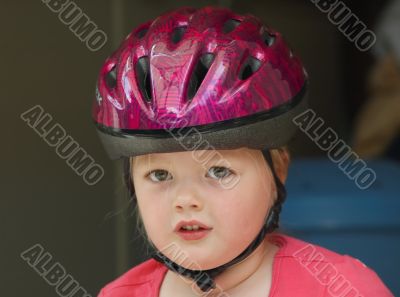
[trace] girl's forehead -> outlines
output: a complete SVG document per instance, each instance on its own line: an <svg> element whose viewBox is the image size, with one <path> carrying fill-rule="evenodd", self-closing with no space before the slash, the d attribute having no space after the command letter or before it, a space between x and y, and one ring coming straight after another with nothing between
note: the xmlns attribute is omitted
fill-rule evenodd
<svg viewBox="0 0 400 297"><path fill-rule="evenodd" d="M138 156L134 157L132 163L138 166L148 164L149 162L153 163L164 162L173 162L192 159L195 161L207 160L212 161L217 161L221 162L225 161L234 160L244 161L247 159L251 159L255 160L257 157L261 156L261 151L245 148L238 148L240 149L226 150L204 150L188 151L165 153L155 153Z"/></svg>

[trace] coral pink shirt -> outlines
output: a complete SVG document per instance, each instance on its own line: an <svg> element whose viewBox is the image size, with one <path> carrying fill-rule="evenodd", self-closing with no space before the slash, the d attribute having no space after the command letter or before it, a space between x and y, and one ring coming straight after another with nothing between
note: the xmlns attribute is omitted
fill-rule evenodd
<svg viewBox="0 0 400 297"><path fill-rule="evenodd" d="M358 260L347 255L341 255L326 249L283 234L276 233L268 235L269 240L280 247L274 257L271 288L268 297L367 297L394 297L375 272ZM100 292L98 297L158 297L161 285L168 269L162 264L153 259L149 259L131 269L118 278L107 285Z"/></svg>

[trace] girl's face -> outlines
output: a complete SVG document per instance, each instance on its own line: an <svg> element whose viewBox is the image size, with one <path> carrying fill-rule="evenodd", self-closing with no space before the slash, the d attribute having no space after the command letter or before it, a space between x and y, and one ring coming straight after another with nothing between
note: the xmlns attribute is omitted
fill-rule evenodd
<svg viewBox="0 0 400 297"><path fill-rule="evenodd" d="M165 255L186 268L204 270L218 266L231 260L240 254L258 234L270 209L276 197L276 190L271 171L264 158L261 151L243 148L234 150L208 150L153 154L135 157L132 161L132 175L139 209L147 235L153 244ZM181 220L187 221L196 220L212 228L204 238L193 240L183 239L174 229Z"/></svg>

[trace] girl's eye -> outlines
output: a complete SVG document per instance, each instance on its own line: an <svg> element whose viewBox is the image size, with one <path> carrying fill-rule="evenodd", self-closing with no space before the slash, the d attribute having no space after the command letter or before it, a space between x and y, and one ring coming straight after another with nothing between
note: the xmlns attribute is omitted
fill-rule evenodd
<svg viewBox="0 0 400 297"><path fill-rule="evenodd" d="M233 172L229 169L225 167L213 166L215 167L211 167L208 171L209 175L213 178L218 179L222 179L232 174Z"/></svg>
<svg viewBox="0 0 400 297"><path fill-rule="evenodd" d="M158 182L166 180L167 177L170 176L169 172L165 170L161 170L157 169L150 172L147 176L149 176L152 181L154 182Z"/></svg>

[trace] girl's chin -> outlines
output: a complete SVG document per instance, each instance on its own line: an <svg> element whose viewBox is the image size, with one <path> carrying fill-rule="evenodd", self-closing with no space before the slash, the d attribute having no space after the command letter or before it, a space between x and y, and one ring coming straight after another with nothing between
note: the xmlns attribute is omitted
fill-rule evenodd
<svg viewBox="0 0 400 297"><path fill-rule="evenodd" d="M217 251L216 247L209 244L203 245L187 245L180 243L175 242L167 244L167 248L160 250L165 256L176 263L184 268L192 270L206 270L214 268L222 265L228 262L236 257L241 251L238 250L232 251L232 249L228 247L224 250Z"/></svg>

